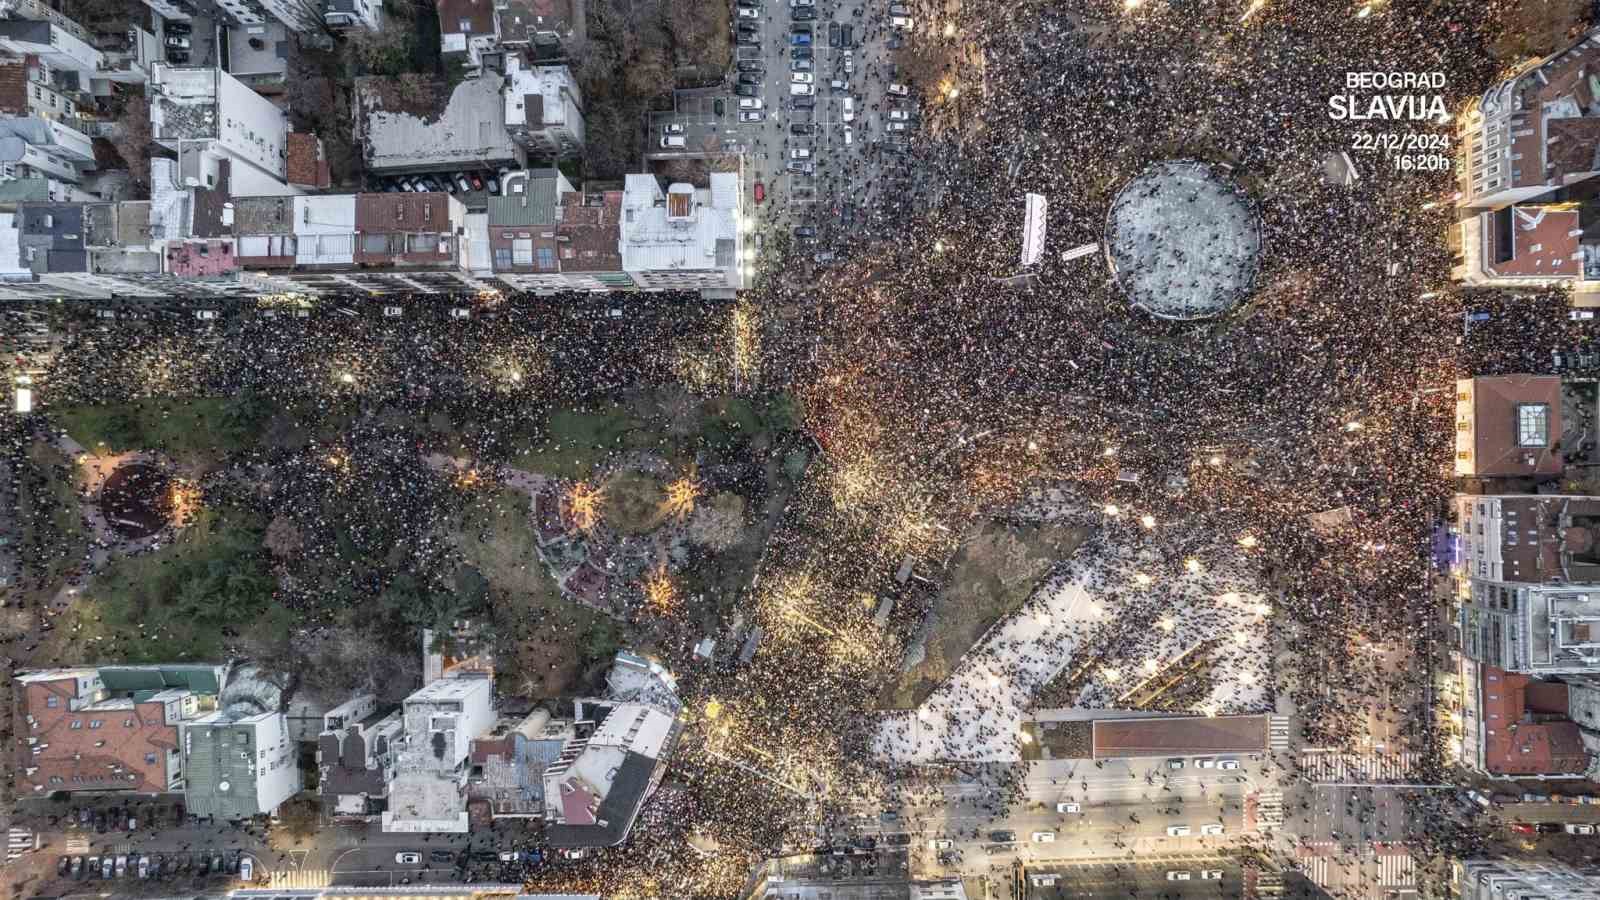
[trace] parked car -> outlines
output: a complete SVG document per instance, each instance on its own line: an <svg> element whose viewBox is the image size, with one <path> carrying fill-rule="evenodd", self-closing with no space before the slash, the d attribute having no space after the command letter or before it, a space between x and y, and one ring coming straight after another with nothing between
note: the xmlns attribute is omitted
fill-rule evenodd
<svg viewBox="0 0 1600 900"><path fill-rule="evenodd" d="M841 44L841 38L842 32L840 23L836 22L829 22L828 27L828 38L829 46L833 48L838 48Z"/></svg>
<svg viewBox="0 0 1600 900"><path fill-rule="evenodd" d="M894 109L889 111L888 118L889 121L909 121L911 118L911 112L903 109ZM1211 768L1215 761L1208 758L1203 760L1197 760L1196 763L1200 768Z"/></svg>
<svg viewBox="0 0 1600 900"><path fill-rule="evenodd" d="M1192 829L1187 825L1171 825L1166 828L1167 837L1175 837L1188 836L1192 834Z"/></svg>
<svg viewBox="0 0 1600 900"><path fill-rule="evenodd" d="M119 878L124 877L126 873L128 864L128 855L118 855L115 860L114 869L115 876Z"/></svg>
<svg viewBox="0 0 1600 900"><path fill-rule="evenodd" d="M753 188L753 192L754 200L757 204L763 202L765 198L765 191L764 184L759 181L755 181Z"/></svg>
<svg viewBox="0 0 1600 900"><path fill-rule="evenodd" d="M756 9L748 7L740 7L738 10L738 18L759 19L761 15L760 11Z"/></svg>
<svg viewBox="0 0 1600 900"><path fill-rule="evenodd" d="M793 229L794 236L798 238L803 238L807 239L816 237L816 229L811 226L798 226Z"/></svg>
<svg viewBox="0 0 1600 900"><path fill-rule="evenodd" d="M890 122L885 124L885 130L889 132L903 132L909 129L908 123L902 122Z"/></svg>
<svg viewBox="0 0 1600 900"><path fill-rule="evenodd" d="M997 830L989 833L989 837L993 842L1002 843L1012 842L1016 840L1016 835L1014 831L1010 830Z"/></svg>
<svg viewBox="0 0 1600 900"><path fill-rule="evenodd" d="M912 18L904 16L892 16L890 19L890 24L892 28L908 30L913 27L914 21Z"/></svg>
<svg viewBox="0 0 1600 900"><path fill-rule="evenodd" d="M187 50L191 49L191 43L189 38L179 35L168 35L165 40L166 46L174 49Z"/></svg>
<svg viewBox="0 0 1600 900"><path fill-rule="evenodd" d="M759 87L755 85L745 84L737 84L735 87L735 92L738 96L750 98L758 97L760 93Z"/></svg>
<svg viewBox="0 0 1600 900"><path fill-rule="evenodd" d="M807 6L795 8L791 14L792 19L796 21L808 21L815 20L816 16L816 11L814 7Z"/></svg>
<svg viewBox="0 0 1600 900"><path fill-rule="evenodd" d="M792 148L789 155L791 159L809 159L811 156L811 150L808 148L801 147L799 148Z"/></svg>
<svg viewBox="0 0 1600 900"><path fill-rule="evenodd" d="M245 857L240 860L239 867L239 876L241 881L248 883L253 881L254 874L253 869L253 862L251 858Z"/></svg>
<svg viewBox="0 0 1600 900"><path fill-rule="evenodd" d="M1536 824L1536 828L1539 833L1546 834L1561 833L1564 829L1562 823L1550 822L1545 822Z"/></svg>
<svg viewBox="0 0 1600 900"><path fill-rule="evenodd" d="M761 38L759 34L747 32L738 32L736 39L736 44L750 46L758 46L761 42Z"/></svg>
<svg viewBox="0 0 1600 900"><path fill-rule="evenodd" d="M183 35L192 33L192 27L189 23L177 21L168 21L164 23L164 29L166 33L171 34Z"/></svg>
<svg viewBox="0 0 1600 900"><path fill-rule="evenodd" d="M101 858L98 856L90 856L87 860L85 870L88 878L93 879L97 879L101 877Z"/></svg>
<svg viewBox="0 0 1600 900"><path fill-rule="evenodd" d="M791 55L792 59L806 59L808 60L813 58L813 51L811 47L807 46L797 46L791 48Z"/></svg>
<svg viewBox="0 0 1600 900"><path fill-rule="evenodd" d="M737 72L749 72L764 73L765 69L764 62L757 60L741 60L736 63Z"/></svg>
<svg viewBox="0 0 1600 900"><path fill-rule="evenodd" d="M1080 804L1071 802L1064 802L1056 804L1057 813L1081 813L1081 808Z"/></svg>
<svg viewBox="0 0 1600 900"><path fill-rule="evenodd" d="M900 83L893 83L888 86L888 93L894 96L904 97L909 96L910 90L908 86Z"/></svg>
<svg viewBox="0 0 1600 900"><path fill-rule="evenodd" d="M1219 769L1226 770L1238 770L1240 766L1239 760L1229 759L1219 759L1217 765Z"/></svg>
<svg viewBox="0 0 1600 900"><path fill-rule="evenodd" d="M808 93L803 96L795 96L791 98L791 104L793 109L813 109L815 106L815 98Z"/></svg>
<svg viewBox="0 0 1600 900"><path fill-rule="evenodd" d="M742 123L762 122L765 118L765 113L758 111L749 111L745 112L741 112L739 118Z"/></svg>
<svg viewBox="0 0 1600 900"><path fill-rule="evenodd" d="M796 58L791 60L791 72L810 72L814 70L814 61L810 58Z"/></svg>
<svg viewBox="0 0 1600 900"><path fill-rule="evenodd" d="M809 45L811 42L811 35L808 33L795 33L791 35L791 44L796 46Z"/></svg>
<svg viewBox="0 0 1600 900"><path fill-rule="evenodd" d="M815 129L815 125L810 123L793 123L790 128L792 134L807 135L814 133Z"/></svg>
<svg viewBox="0 0 1600 900"><path fill-rule="evenodd" d="M1577 835L1592 835L1596 833L1595 825L1582 823L1565 823L1565 833Z"/></svg>
<svg viewBox="0 0 1600 900"><path fill-rule="evenodd" d="M853 25L847 23L842 25L841 30L841 46L845 48L850 48L854 46L853 37ZM851 58L847 56L846 60L848 66L851 62Z"/></svg>
<svg viewBox="0 0 1600 900"><path fill-rule="evenodd" d="M1202 835L1219 835L1224 833L1224 825L1217 823L1206 823L1201 825L1201 831Z"/></svg>
<svg viewBox="0 0 1600 900"><path fill-rule="evenodd" d="M1170 770L1180 770L1185 768L1185 761L1180 758L1171 758L1166 761L1166 767Z"/></svg>
<svg viewBox="0 0 1600 900"><path fill-rule="evenodd" d="M72 865L72 858L68 856L61 856L58 860L57 869L58 877L65 877L71 871Z"/></svg>
<svg viewBox="0 0 1600 900"><path fill-rule="evenodd" d="M402 851L395 854L395 863L402 865L415 865L421 863L421 857L420 853L413 851Z"/></svg>
<svg viewBox="0 0 1600 900"><path fill-rule="evenodd" d="M742 72L737 75L737 83L743 85L759 85L763 83L763 74L751 72Z"/></svg>
<svg viewBox="0 0 1600 900"><path fill-rule="evenodd" d="M74 856L71 863L70 872L71 877L75 880L81 880L84 873L84 856Z"/></svg>
<svg viewBox="0 0 1600 900"><path fill-rule="evenodd" d="M816 79L812 73L803 71L795 71L791 73L791 83L813 85Z"/></svg>
<svg viewBox="0 0 1600 900"><path fill-rule="evenodd" d="M1203 870L1201 873L1202 880L1221 880L1224 874L1222 870Z"/></svg>
<svg viewBox="0 0 1600 900"><path fill-rule="evenodd" d="M790 88L790 92L791 96L810 96L814 95L815 91L814 85L805 83L791 83ZM794 73L797 74L807 74L805 73Z"/></svg>
<svg viewBox="0 0 1600 900"><path fill-rule="evenodd" d="M841 121L848 123L854 120L854 100L850 97L846 97L841 102Z"/></svg>

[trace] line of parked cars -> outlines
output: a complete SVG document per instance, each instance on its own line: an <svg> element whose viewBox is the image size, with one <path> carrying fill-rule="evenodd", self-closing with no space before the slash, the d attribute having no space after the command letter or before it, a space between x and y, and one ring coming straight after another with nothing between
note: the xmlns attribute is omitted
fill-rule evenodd
<svg viewBox="0 0 1600 900"><path fill-rule="evenodd" d="M164 40L167 62L177 65L186 64L190 61L191 39L192 27L189 23L177 21L169 21L164 23Z"/></svg>
<svg viewBox="0 0 1600 900"><path fill-rule="evenodd" d="M486 192L491 195L499 195L506 176L510 174L510 169L502 168L495 172L479 172L469 171L401 176L379 179L376 185L377 190L387 193L404 192L443 192L451 194L477 192Z"/></svg>
<svg viewBox="0 0 1600 900"><path fill-rule="evenodd" d="M236 875L246 883L254 878L253 859L242 854L204 853L116 854L58 857L57 876L75 880L135 877L141 879L166 878L181 874L192 874L198 877Z"/></svg>

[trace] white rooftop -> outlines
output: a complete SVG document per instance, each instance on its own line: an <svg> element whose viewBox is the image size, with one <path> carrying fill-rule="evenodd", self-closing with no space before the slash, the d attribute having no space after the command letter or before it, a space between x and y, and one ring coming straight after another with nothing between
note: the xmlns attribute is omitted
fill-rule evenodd
<svg viewBox="0 0 1600 900"><path fill-rule="evenodd" d="M726 269L730 276L729 286L736 286L739 263L737 250L741 219L739 177L736 173L711 173L709 189L698 189L686 184L672 184L664 194L652 174L628 174L625 180L621 247L625 271ZM669 196L687 196L685 208L669 209Z"/></svg>
<svg viewBox="0 0 1600 900"><path fill-rule="evenodd" d="M501 93L502 77L488 72L457 84L441 113L435 118L422 118L404 111L387 110L374 82L364 83L358 92L359 112L365 116L363 140L367 167L378 170L455 165L478 169L503 161L521 161L519 149L506 131L503 120L504 102Z"/></svg>

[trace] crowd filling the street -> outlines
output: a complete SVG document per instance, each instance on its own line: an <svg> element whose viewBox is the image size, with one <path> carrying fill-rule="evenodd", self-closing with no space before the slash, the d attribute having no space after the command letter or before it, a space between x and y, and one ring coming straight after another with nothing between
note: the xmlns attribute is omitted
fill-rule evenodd
<svg viewBox="0 0 1600 900"><path fill-rule="evenodd" d="M137 877L288 889L468 883L622 898L759 897L770 882L958 881L968 897L1043 896L1077 877L1096 896L1241 896L1292 873L1351 899L1394 887L1442 896L1468 859L1594 864L1592 789L1577 675L1600 666L1521 663L1478 646L1463 604L1519 616L1537 604L1500 583L1579 589L1591 521L1567 507L1539 576L1471 570L1454 495L1587 497L1592 432L1551 422L1593 422L1593 320L1575 312L1572 285L1537 279L1512 292L1452 283L1459 178L1353 150L1361 133L1395 129L1462 140L1459 119L1506 71L1490 49L1511 0L737 1L730 116L687 125L738 143L765 243L736 299L670 292L39 300L0 308L18 411L0 416L0 556L8 685L6 822L40 860L13 896L48 897ZM1443 119L1360 124L1328 115L1350 72L1443 72ZM1461 469L1472 379L1506 393L1512 475ZM1471 764L1461 748L1516 727L1552 729L1503 755L1539 755L1546 772ZM700 147L678 115L646 117L646 155L662 160ZM1551 613L1529 645L1587 648L1588 622ZM1048 202L1047 238L1024 235L1027 194ZM114 760L93 774L48 744ZM148 726L174 737L124 752Z"/></svg>

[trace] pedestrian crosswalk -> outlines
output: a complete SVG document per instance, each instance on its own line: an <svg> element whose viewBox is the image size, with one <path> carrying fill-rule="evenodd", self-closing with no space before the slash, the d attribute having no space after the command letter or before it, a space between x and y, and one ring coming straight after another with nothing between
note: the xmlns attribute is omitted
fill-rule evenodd
<svg viewBox="0 0 1600 900"><path fill-rule="evenodd" d="M271 871L267 885L272 889L288 890L295 889L309 889L326 887L331 884L331 873L325 869L289 869Z"/></svg>
<svg viewBox="0 0 1600 900"><path fill-rule="evenodd" d="M1329 879L1329 869L1333 857L1322 855L1301 857L1296 863L1301 872L1311 881L1319 886L1327 886Z"/></svg>
<svg viewBox="0 0 1600 900"><path fill-rule="evenodd" d="M1268 717L1269 730L1268 741L1268 749L1272 752L1284 752L1288 750L1290 745L1290 725L1288 716L1273 715Z"/></svg>
<svg viewBox="0 0 1600 900"><path fill-rule="evenodd" d="M1282 791L1272 790L1265 790L1258 795L1255 806L1255 822L1257 830L1281 828L1285 821L1284 798Z"/></svg>
<svg viewBox="0 0 1600 900"><path fill-rule="evenodd" d="M1302 777L1313 782L1346 783L1373 782L1395 782L1409 780L1420 755L1412 752L1382 752L1350 753L1334 751L1301 754L1300 761Z"/></svg>
<svg viewBox="0 0 1600 900"><path fill-rule="evenodd" d="M1386 855L1378 857L1379 875L1378 886L1384 888L1407 888L1416 886L1416 863L1414 857L1408 854L1402 855Z"/></svg>
<svg viewBox="0 0 1600 900"><path fill-rule="evenodd" d="M6 862L12 862L35 849L35 838L32 832L26 829L12 827L8 833L8 842L6 854Z"/></svg>

